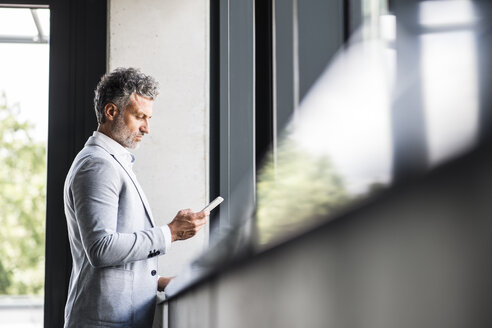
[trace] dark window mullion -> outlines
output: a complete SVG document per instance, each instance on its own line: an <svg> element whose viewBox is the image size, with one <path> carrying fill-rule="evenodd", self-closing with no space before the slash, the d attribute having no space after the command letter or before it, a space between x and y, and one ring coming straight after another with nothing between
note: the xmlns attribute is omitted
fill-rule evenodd
<svg viewBox="0 0 492 328"><path fill-rule="evenodd" d="M220 0L212 0L210 3L210 131L210 139L209 144L210 150L210 200L220 195L220 109L220 21ZM220 206L212 212L210 221L212 226L216 224L220 215Z"/></svg>
<svg viewBox="0 0 492 328"><path fill-rule="evenodd" d="M273 102L273 70L272 55L273 51L272 28L272 0L255 0L255 70L256 96L255 101L256 113L255 111L256 165L258 167L270 149L273 142L274 135Z"/></svg>

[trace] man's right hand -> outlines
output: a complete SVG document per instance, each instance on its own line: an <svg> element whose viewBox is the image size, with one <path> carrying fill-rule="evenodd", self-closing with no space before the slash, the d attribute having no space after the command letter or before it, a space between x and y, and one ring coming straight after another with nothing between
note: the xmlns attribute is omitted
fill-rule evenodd
<svg viewBox="0 0 492 328"><path fill-rule="evenodd" d="M207 211L194 212L189 209L185 209L179 211L171 223L168 225L171 231L172 241L180 240L184 240L193 237L203 226L207 222L207 217L210 213Z"/></svg>

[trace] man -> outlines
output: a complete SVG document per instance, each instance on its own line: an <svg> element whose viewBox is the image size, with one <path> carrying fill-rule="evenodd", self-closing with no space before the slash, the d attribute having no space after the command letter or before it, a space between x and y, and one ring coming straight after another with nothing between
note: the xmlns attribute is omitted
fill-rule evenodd
<svg viewBox="0 0 492 328"><path fill-rule="evenodd" d="M64 192L65 209L73 264L65 313L65 327L151 327L154 315L157 290L163 290L170 279L157 276L158 255L166 253L172 241L191 238L206 222L207 212L193 212L189 209L180 211L169 225L156 226L147 200L132 170L134 157L127 149L136 149L145 134L149 134L149 121L152 116L152 105L158 93L156 80L132 68L120 68L102 77L95 91L95 109L99 128L88 140L83 149L76 157L66 178Z"/></svg>

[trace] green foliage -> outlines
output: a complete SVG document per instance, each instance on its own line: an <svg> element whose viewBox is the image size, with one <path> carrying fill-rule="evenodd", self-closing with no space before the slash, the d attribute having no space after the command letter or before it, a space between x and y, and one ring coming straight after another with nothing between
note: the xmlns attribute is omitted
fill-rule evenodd
<svg viewBox="0 0 492 328"><path fill-rule="evenodd" d="M43 291L44 279L44 249L45 227L46 179L46 147L44 143L35 141L32 137L33 125L26 121L22 122L18 119L19 109L18 105L8 105L5 93L0 98L0 244L0 294L38 294Z"/></svg>
<svg viewBox="0 0 492 328"><path fill-rule="evenodd" d="M350 198L339 175L335 170L329 158L325 155L316 155L304 150L291 138L284 138L278 148L276 164L270 157L259 172L257 187L257 223L258 241L260 245L265 245L282 238L297 231L302 231L321 219L325 219L330 214L347 204Z"/></svg>

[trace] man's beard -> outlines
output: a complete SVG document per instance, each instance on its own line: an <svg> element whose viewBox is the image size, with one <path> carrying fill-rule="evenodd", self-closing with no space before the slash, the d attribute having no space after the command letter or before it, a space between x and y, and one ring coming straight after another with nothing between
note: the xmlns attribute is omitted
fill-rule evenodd
<svg viewBox="0 0 492 328"><path fill-rule="evenodd" d="M140 145L136 138L137 136L144 135L140 132L132 133L125 124L122 115L118 115L115 121L115 124L113 129L112 134L116 141L126 148L133 149L137 149Z"/></svg>

